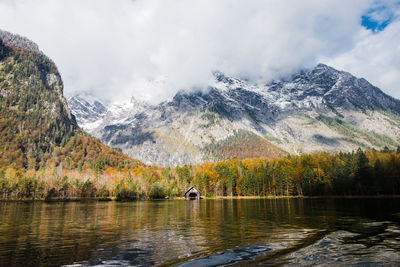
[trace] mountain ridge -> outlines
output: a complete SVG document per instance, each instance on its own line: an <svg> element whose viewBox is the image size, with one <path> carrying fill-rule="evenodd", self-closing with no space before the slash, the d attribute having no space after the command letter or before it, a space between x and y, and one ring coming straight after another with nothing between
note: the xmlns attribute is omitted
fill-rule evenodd
<svg viewBox="0 0 400 267"><path fill-rule="evenodd" d="M400 101L386 94L363 78L358 78L347 72L337 70L324 64L318 64L314 69L301 71L283 79L260 85L226 75L220 72L214 72L215 82L205 91L179 91L171 100L152 105L134 100L134 104L113 104L103 116L89 132L107 144L120 149L132 157L138 158L150 164L158 164L165 166L199 163L205 160L224 160L224 156L208 157L204 150L220 142L225 142L234 135L234 131L243 131L256 136L269 143L269 147L276 152L276 157L283 155L277 151L287 152L296 154L300 153L325 150L330 151L350 151L358 147L380 149L385 146L394 147L400 143ZM274 156L265 154L266 158Z"/></svg>

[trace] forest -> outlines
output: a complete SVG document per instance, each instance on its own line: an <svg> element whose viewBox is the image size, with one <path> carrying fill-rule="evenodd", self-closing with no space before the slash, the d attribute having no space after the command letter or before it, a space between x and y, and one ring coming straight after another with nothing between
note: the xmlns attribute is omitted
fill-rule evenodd
<svg viewBox="0 0 400 267"><path fill-rule="evenodd" d="M186 165L173 168L163 168L138 164L134 165L123 162L108 163L112 159L100 156L91 163L79 164L81 155L55 150L56 157L48 158L44 165L30 166L26 168L4 167L0 169L0 200L36 200L69 200L87 198L125 200L158 199L181 197L190 185L196 186L201 192L202 196L211 197L228 196L254 196L267 197L290 196L324 196L339 195L343 196L366 195L387 195L400 194L400 147L395 151L391 151L387 148L381 151L359 150L347 153L330 154L321 152L296 156L288 156L276 159L257 158L240 160L234 159L213 163L209 162L197 165ZM75 145L81 141L75 139ZM67 143L66 150L70 148Z"/></svg>

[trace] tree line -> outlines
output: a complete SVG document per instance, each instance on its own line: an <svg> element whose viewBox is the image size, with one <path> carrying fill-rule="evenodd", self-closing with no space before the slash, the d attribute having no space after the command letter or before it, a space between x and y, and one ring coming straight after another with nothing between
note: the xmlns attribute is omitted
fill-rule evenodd
<svg viewBox="0 0 400 267"><path fill-rule="evenodd" d="M155 199L181 197L190 185L196 186L203 196L211 197L216 196L315 196L338 195L383 195L400 194L400 147L395 151L364 151L360 149L352 152L335 154L323 153L316 153L285 157L276 159L231 159L215 163L210 162L197 165L186 165L173 168L164 168L140 165L135 167L125 164L118 166L109 166L104 158L98 158L94 164L78 168L73 163L68 166L58 165L53 161L38 169L17 169L10 167L0 169L0 199L66 199L94 197L99 198L115 198L119 200Z"/></svg>

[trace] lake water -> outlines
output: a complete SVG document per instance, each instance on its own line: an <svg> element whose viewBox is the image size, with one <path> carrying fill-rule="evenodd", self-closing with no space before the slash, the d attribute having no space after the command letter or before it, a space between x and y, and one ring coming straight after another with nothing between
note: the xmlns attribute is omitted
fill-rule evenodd
<svg viewBox="0 0 400 267"><path fill-rule="evenodd" d="M138 266L161 265L196 266L241 265L281 266L337 265L342 266L400 266L400 198L352 199L322 199L247 199L187 201L181 200L128 202L120 203L116 202L24 203L0 203L0 266L58 266L62 265L83 266Z"/></svg>

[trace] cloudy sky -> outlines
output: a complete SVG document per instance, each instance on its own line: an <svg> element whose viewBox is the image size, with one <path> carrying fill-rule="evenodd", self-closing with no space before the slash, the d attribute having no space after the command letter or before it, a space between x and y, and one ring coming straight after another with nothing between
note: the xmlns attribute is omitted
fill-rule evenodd
<svg viewBox="0 0 400 267"><path fill-rule="evenodd" d="M284 76L302 68L309 68L321 62L365 78L390 95L400 98L400 1L390 0L353 0L349 1L325 0L122 0L0 0L0 29L23 35L38 43L42 51L55 61L62 75L65 85L64 93L68 96L81 92L91 93L102 99L111 100L127 99L132 96L156 102L171 97L181 88L204 87L210 82L212 70L219 70L228 74L258 82L264 82Z"/></svg>

